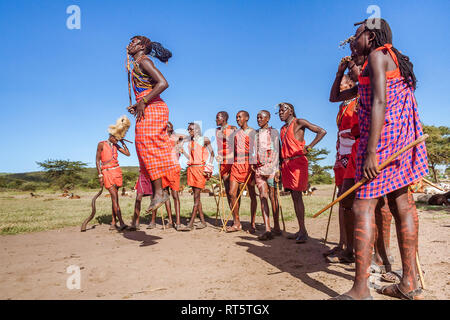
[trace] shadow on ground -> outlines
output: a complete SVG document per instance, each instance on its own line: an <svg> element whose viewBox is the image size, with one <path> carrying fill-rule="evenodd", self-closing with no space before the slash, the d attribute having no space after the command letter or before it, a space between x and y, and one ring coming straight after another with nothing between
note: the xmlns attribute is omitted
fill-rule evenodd
<svg viewBox="0 0 450 320"><path fill-rule="evenodd" d="M336 296L342 293L333 290L320 281L309 276L310 273L324 272L332 275L350 280L353 280L353 276L329 268L330 264L327 264L322 254L330 249L320 240L310 237L307 243L299 244L292 240L286 238L287 232L283 236L275 237L273 240L260 242L256 236L240 236L243 241L236 242L236 244L247 248L247 251L279 269L280 273L285 272L300 280L308 286L324 293L330 297ZM354 271L354 264L340 264L333 267L339 266L346 271ZM251 243L255 241L264 243L265 246L258 245ZM260 227L256 229L265 229Z"/></svg>

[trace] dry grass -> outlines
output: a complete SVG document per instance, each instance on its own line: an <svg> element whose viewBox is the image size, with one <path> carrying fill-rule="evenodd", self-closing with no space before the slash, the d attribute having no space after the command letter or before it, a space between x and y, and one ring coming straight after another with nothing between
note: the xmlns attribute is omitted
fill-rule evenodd
<svg viewBox="0 0 450 320"><path fill-rule="evenodd" d="M38 198L32 198L29 192L0 192L0 234L15 234L29 232L34 232L80 225L91 212L91 200L97 191L93 190L89 192L80 191L74 193L80 195L81 199L66 199L57 194L50 191L40 191ZM304 198L306 213L309 217L326 205L331 199L333 186L329 185L319 186L315 194ZM90 224L111 223L111 202L104 192L97 201L97 214ZM120 204L125 222L131 221L134 208L134 196L126 197L120 197ZM205 214L209 217L214 219L216 214L216 204L213 197L210 197L206 194L202 194L202 203ZM294 220L295 214L290 196L283 196L281 202L285 221ZM184 193L181 197L181 217L189 217L193 206L193 200L191 195ZM240 215L244 216L243 220L248 221L250 200L247 196L242 199ZM257 222L262 222L259 199L258 201ZM150 200L147 196L143 201L143 213ZM141 223L149 222L145 215ZM160 209L167 216L165 209ZM229 215L229 209L225 213Z"/></svg>

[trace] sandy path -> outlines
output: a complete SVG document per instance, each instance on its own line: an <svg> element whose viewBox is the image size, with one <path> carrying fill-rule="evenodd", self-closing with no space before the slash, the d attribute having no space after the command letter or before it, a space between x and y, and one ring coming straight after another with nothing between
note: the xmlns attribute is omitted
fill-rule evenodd
<svg viewBox="0 0 450 320"><path fill-rule="evenodd" d="M221 233L210 225L205 229L185 233L160 229L146 230L144 225L141 231L124 233L109 231L107 225L98 225L84 233L73 227L43 232L0 237L0 299L325 299L348 290L352 283L354 264L325 264L322 253L328 249L320 241L324 236L328 216L324 215L317 219L306 219L311 240L306 244L299 245L282 237L264 243L257 241L256 236L243 232L228 234ZM420 213L420 247L422 267L427 271L425 279L428 289L424 292L427 299L450 299L449 269L449 236L450 218L448 214L428 212ZM74 264L81 268L81 289L68 290L66 286L68 275L65 268ZM393 226L392 243L396 269L400 268L400 260ZM334 213L329 240L337 241L337 218ZM287 231L296 232L296 222L288 222ZM374 299L384 299L372 290Z"/></svg>

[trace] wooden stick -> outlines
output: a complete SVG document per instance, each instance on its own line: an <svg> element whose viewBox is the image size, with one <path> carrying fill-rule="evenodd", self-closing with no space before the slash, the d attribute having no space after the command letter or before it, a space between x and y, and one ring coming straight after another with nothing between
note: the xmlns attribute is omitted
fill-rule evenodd
<svg viewBox="0 0 450 320"><path fill-rule="evenodd" d="M215 226L217 226L218 216L218 215L220 208L220 199L221 185L219 188L219 193L218 197L216 196L215 191L216 189L214 185L212 190L214 198L216 205L216 211L215 222Z"/></svg>
<svg viewBox="0 0 450 320"><path fill-rule="evenodd" d="M329 216L326 230L326 234L324 240L324 245L326 245L327 241L327 239L329 228L330 223L333 209L334 206L331 206ZM332 203L335 199L337 189L337 185L335 183L334 190L332 199Z"/></svg>
<svg viewBox="0 0 450 320"><path fill-rule="evenodd" d="M94 217L96 213L96 205L95 205L97 198L101 195L103 190L103 186L101 186L101 188L99 192L94 196L91 202L91 207L92 209L91 214L82 224L81 228L81 232L85 232L86 230L87 225Z"/></svg>
<svg viewBox="0 0 450 320"><path fill-rule="evenodd" d="M396 158L401 154L406 151L425 141L428 137L428 136L429 135L425 134L424 135L408 145L404 147L400 150L391 156L379 166L378 166L377 170L380 171L386 167L388 165ZM345 198L355 190L357 189L368 181L368 179L364 178L363 178L352 187L339 197L331 203L321 210L314 215L313 218L315 218L332 206L336 203L340 202L341 200Z"/></svg>
<svg viewBox="0 0 450 320"><path fill-rule="evenodd" d="M161 209L161 217L163 226L163 230L165 230L165 226L164 217L163 211Z"/></svg>
<svg viewBox="0 0 450 320"><path fill-rule="evenodd" d="M233 213L233 211L241 196L252 174L251 172L250 172L244 184L244 185L241 190L231 210L230 214L224 224L223 223L222 231L224 231L226 230L226 226Z"/></svg>
<svg viewBox="0 0 450 320"><path fill-rule="evenodd" d="M127 51L127 64L128 80L128 85L129 101L129 105L132 106L131 88L131 84L130 67L130 61L129 56Z"/></svg>
<svg viewBox="0 0 450 320"><path fill-rule="evenodd" d="M223 226L223 218L224 202L222 194L223 193L222 184L222 178L220 172L220 162L219 164L219 178L220 188L219 193L220 191L218 203L217 201L216 206L217 204L216 219L215 224L217 227L217 223L218 213L220 210L220 204L222 204L222 209L220 213L220 216L222 224Z"/></svg>
<svg viewBox="0 0 450 320"><path fill-rule="evenodd" d="M133 142L123 138L122 140L127 142L133 144Z"/></svg>
<svg viewBox="0 0 450 320"><path fill-rule="evenodd" d="M446 190L434 184L428 180L424 178L422 178L422 181L431 186L441 191L446 192Z"/></svg>
<svg viewBox="0 0 450 320"><path fill-rule="evenodd" d="M283 227L283 231L286 232L285 223L284 219L283 214L281 203L281 199L279 190L278 186L279 184L280 183L276 182L275 181L276 185L278 200L278 204L279 210L282 220Z"/></svg>
<svg viewBox="0 0 450 320"><path fill-rule="evenodd" d="M418 252L416 252L416 262L419 275L420 282L422 287L422 289L426 289L425 286L425 284L423 274L420 263L419 259Z"/></svg>
<svg viewBox="0 0 450 320"><path fill-rule="evenodd" d="M225 217L225 208L224 203L223 190L225 187L224 183L220 174L220 167L219 170L220 183L221 201L222 206L221 211L221 213L220 211L222 225L223 225ZM227 203L228 201L228 195L227 197ZM223 183L223 188L222 185L222 181ZM226 194L226 191L225 192Z"/></svg>

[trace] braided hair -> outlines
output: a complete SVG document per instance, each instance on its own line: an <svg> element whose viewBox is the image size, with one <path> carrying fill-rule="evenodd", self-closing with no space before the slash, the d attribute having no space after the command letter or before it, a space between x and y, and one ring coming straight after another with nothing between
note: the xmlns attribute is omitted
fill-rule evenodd
<svg viewBox="0 0 450 320"><path fill-rule="evenodd" d="M167 49L162 46L159 42L153 42L145 36L135 36L130 40L136 39L140 40L141 43L144 47L144 54L146 55L150 55L165 63L172 57L172 53Z"/></svg>
<svg viewBox="0 0 450 320"><path fill-rule="evenodd" d="M373 46L376 48L380 47L386 44L392 44L392 33L391 29L389 25L384 19L380 18L374 18L376 22L380 21L379 28L368 28L367 23L368 19L358 23L353 24L356 26L363 24L365 29L370 31L375 34L375 38L373 41ZM392 51L396 54L401 74L407 81L410 86L415 90L417 81L413 69L413 65L410 60L408 56L404 55L399 51L396 48L392 47Z"/></svg>

